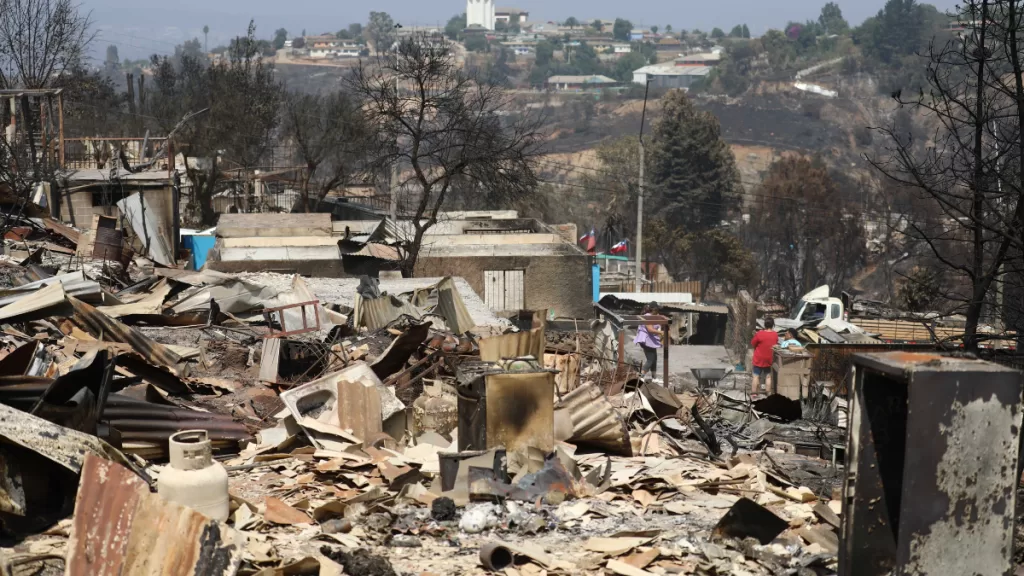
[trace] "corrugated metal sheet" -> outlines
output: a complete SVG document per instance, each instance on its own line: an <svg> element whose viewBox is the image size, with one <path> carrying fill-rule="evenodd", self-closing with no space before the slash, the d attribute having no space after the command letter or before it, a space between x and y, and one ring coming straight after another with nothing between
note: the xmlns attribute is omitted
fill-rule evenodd
<svg viewBox="0 0 1024 576"><path fill-rule="evenodd" d="M544 367L559 371L555 378L556 386L559 394L565 394L575 389L579 381L580 356L577 354L545 354L543 358Z"/></svg>
<svg viewBox="0 0 1024 576"><path fill-rule="evenodd" d="M481 339L479 343L481 361L487 362L497 362L504 358L512 358L524 356L532 356L542 361L546 343L544 327L529 330Z"/></svg>
<svg viewBox="0 0 1024 576"><path fill-rule="evenodd" d="M134 474L118 464L91 455L86 457L77 498L66 563L66 576L162 576L181 575L227 576L237 573L240 563L245 540L238 532L191 509L168 501L149 491L149 487Z"/></svg>
<svg viewBox="0 0 1024 576"><path fill-rule="evenodd" d="M355 298L354 315L358 325L365 325L370 330L376 330L385 326L403 314L407 314L416 319L422 318L422 313L410 303L389 295L374 299L365 299L357 294Z"/></svg>
<svg viewBox="0 0 1024 576"><path fill-rule="evenodd" d="M587 383L563 397L555 408L556 412L567 411L572 424L572 434L568 440L569 442L588 445L614 454L631 457L633 454L627 427L623 419L609 402L600 389L591 383Z"/></svg>
<svg viewBox="0 0 1024 576"><path fill-rule="evenodd" d="M181 357L173 352L165 346L149 338L137 330L109 317L90 305L80 301L72 297L67 298L75 310L76 317L87 330L94 336L128 344L148 361L165 367L177 374L181 374Z"/></svg>
<svg viewBox="0 0 1024 576"><path fill-rule="evenodd" d="M61 426L19 410L0 404L0 437L34 452L75 473L81 472L86 455L94 454L129 466L133 466L122 453L97 437Z"/></svg>
<svg viewBox="0 0 1024 576"><path fill-rule="evenodd" d="M20 299L26 294L33 292L47 286L57 283L61 284L65 293L91 303L98 303L102 301L102 290L98 283L86 279L83 272L79 271L46 278L9 289L0 290L0 306L8 305Z"/></svg>
<svg viewBox="0 0 1024 576"><path fill-rule="evenodd" d="M166 215L160 214L160 205L155 203L144 200L141 193L136 193L117 202L117 206L130 224L133 230L147 250L147 255L156 262L166 266L174 266L175 262L174 245L174 230L168 230L161 225L161 221L166 221Z"/></svg>
<svg viewBox="0 0 1024 576"><path fill-rule="evenodd" d="M476 324L472 318L452 278L447 276L437 284L438 296L437 312L445 318L449 330L458 334L462 334L475 328Z"/></svg>
<svg viewBox="0 0 1024 576"><path fill-rule="evenodd" d="M28 320L42 317L59 315L53 309L60 307L66 308L66 297L62 286L59 282L47 286L32 293L26 294L17 301L0 308L0 320L10 323Z"/></svg>
<svg viewBox="0 0 1024 576"><path fill-rule="evenodd" d="M362 248L356 251L343 253L343 257L348 256L369 257L391 261L398 261L402 259L398 249L395 247L383 244L373 243L366 243Z"/></svg>

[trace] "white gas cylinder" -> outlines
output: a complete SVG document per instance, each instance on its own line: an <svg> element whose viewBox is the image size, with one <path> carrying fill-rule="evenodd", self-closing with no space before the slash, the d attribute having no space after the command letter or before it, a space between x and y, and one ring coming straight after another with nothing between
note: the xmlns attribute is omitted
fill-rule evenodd
<svg viewBox="0 0 1024 576"><path fill-rule="evenodd" d="M169 438L170 465L161 472L158 479L158 493L166 499L193 509L215 520L226 521L229 515L228 474L224 467L212 459L212 450L207 431L203 430L180 431Z"/></svg>

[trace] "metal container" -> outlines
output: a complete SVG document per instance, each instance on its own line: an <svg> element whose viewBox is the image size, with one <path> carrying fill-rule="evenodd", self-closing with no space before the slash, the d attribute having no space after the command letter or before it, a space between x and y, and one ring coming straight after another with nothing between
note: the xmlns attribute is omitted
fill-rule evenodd
<svg viewBox="0 0 1024 576"><path fill-rule="evenodd" d="M893 352L855 355L853 368L839 566L839 574L870 576L888 574L1013 574L1014 527L1021 429L1022 373L976 359L946 357L932 353Z"/></svg>
<svg viewBox="0 0 1024 576"><path fill-rule="evenodd" d="M190 430L173 434L169 440L170 465L163 470L158 479L158 493L166 499L193 509L215 520L226 521L229 516L228 473L220 463L213 461L211 443L205 430Z"/></svg>
<svg viewBox="0 0 1024 576"><path fill-rule="evenodd" d="M554 448L554 374L547 371L518 373L493 373L476 376L468 385L458 386L458 450L484 450L503 447L511 452L533 448L548 452Z"/></svg>

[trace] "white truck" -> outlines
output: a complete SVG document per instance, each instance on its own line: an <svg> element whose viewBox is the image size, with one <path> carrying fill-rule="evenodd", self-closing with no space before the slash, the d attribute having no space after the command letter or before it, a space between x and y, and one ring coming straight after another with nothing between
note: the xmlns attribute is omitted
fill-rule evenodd
<svg viewBox="0 0 1024 576"><path fill-rule="evenodd" d="M838 332L846 331L855 332L862 332L859 328L848 322L846 314L848 298L843 299L830 297L829 285L822 285L802 296L794 308L789 318L776 318L774 322L776 330L809 326L813 328L829 327Z"/></svg>

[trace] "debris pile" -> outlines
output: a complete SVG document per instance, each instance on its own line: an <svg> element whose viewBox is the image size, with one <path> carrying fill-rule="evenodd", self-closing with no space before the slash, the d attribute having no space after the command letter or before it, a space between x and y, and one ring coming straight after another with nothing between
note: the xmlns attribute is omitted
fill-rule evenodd
<svg viewBox="0 0 1024 576"><path fill-rule="evenodd" d="M164 573L243 574L470 574L501 570L508 574L578 573L643 574L821 574L835 569L840 508L835 488L841 475L833 462L797 451L802 436L841 442L841 432L781 424L793 418L785 406L752 404L747 398L713 390L680 393L636 378L637 369L615 358L614 336L605 322L547 337L543 312L517 324L481 314L465 282L450 278L405 283L397 290L366 276L343 297L304 280L266 273L243 275L162 267L138 258L125 266L42 257L77 250L75 231L53 223L23 232L29 258L5 269L10 283L0 294L0 521L7 540L6 568L98 575ZM162 474L227 470L228 520L213 520L179 502L189 494L179 489L173 503L156 492ZM192 436L212 450L189 450ZM167 466L171 448L178 449L174 471Z"/></svg>

